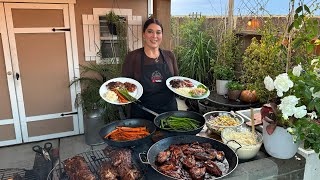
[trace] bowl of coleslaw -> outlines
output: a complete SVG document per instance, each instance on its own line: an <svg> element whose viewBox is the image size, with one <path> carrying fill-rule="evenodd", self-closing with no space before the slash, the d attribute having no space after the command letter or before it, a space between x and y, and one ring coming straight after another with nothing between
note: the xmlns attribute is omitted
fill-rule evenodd
<svg viewBox="0 0 320 180"><path fill-rule="evenodd" d="M244 121L243 117L233 112L223 111L212 111L204 114L203 117L204 117L206 121L206 125L208 129L215 133L220 135L223 129L231 127L236 127L241 126L244 122Z"/></svg>
<svg viewBox="0 0 320 180"><path fill-rule="evenodd" d="M250 159L256 156L261 147L263 138L262 137L261 133L260 133L256 131L254 135L251 130L247 127L239 126L240 127L229 128L225 128L221 133L221 137L224 144L225 144L235 151L239 158L245 160Z"/></svg>

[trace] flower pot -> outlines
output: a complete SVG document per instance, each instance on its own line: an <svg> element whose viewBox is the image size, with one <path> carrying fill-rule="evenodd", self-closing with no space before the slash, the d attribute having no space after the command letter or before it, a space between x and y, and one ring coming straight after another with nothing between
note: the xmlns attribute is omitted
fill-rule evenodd
<svg viewBox="0 0 320 180"><path fill-rule="evenodd" d="M298 142L294 142L293 137L287 130L282 127L277 126L273 133L270 135L267 133L266 128L269 123L264 120L263 121L263 141L265 149L266 150L268 154L276 158L283 159L289 159L293 157L297 152L298 150L299 144Z"/></svg>
<svg viewBox="0 0 320 180"><path fill-rule="evenodd" d="M236 101L239 97L241 93L241 90L228 90L228 99Z"/></svg>
<svg viewBox="0 0 320 180"><path fill-rule="evenodd" d="M226 86L227 83L231 81L229 80L216 80L216 90L218 95L224 95L228 93L228 90Z"/></svg>

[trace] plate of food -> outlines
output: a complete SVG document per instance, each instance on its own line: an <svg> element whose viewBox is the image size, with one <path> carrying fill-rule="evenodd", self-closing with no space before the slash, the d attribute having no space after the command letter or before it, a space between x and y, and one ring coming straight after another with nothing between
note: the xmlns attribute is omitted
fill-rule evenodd
<svg viewBox="0 0 320 180"><path fill-rule="evenodd" d="M102 84L102 85L99 90L99 93L101 97L102 98L106 101L112 104L118 105L122 105L131 103L138 100L142 95L143 93L143 88L141 84L137 81L133 79L124 77L119 77L117 78L111 79Z"/></svg>
<svg viewBox="0 0 320 180"><path fill-rule="evenodd" d="M166 80L166 84L169 89L175 93L181 96L192 99L202 99L206 98L210 95L210 91L209 90L206 86L199 82L190 78L179 76L174 76L172 77L171 77Z"/></svg>

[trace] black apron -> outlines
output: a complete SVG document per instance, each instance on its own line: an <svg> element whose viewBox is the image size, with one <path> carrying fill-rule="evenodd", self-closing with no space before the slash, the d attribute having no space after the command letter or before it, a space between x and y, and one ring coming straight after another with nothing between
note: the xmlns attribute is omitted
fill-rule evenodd
<svg viewBox="0 0 320 180"><path fill-rule="evenodd" d="M163 63L157 63L149 65L144 65L145 57L144 49L142 47L141 64L141 75L140 82L143 87L143 94L140 99L141 103L140 104L151 110L152 110L159 114L170 111L178 111L177 104L174 93L166 86L166 81L168 78L173 76L170 71L161 49L159 49L161 56L163 60ZM131 118L141 118L150 120L154 120L155 116L150 113L143 110L136 105L132 103L131 112Z"/></svg>

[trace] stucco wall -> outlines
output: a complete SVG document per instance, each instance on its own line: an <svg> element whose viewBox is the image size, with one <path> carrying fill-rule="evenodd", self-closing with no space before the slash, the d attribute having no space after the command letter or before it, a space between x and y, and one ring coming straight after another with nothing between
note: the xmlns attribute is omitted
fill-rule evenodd
<svg viewBox="0 0 320 180"><path fill-rule="evenodd" d="M104 8L125 9L132 9L132 11L133 15L138 16L142 16L143 22L145 21L148 16L148 0L117 0L115 4L112 3L115 1L107 0L77 0L77 2L75 5L75 16L77 36L78 50L79 61L80 65L85 63L84 57L85 59L84 46L83 34L82 25L82 14L92 14L92 9L95 8Z"/></svg>

